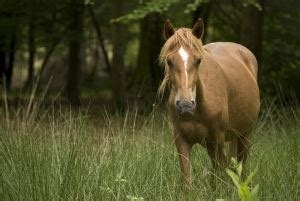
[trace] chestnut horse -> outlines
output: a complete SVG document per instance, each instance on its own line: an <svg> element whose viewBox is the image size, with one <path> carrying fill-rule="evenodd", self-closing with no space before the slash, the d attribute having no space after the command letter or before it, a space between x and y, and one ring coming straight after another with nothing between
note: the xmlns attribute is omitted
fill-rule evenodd
<svg viewBox="0 0 300 201"><path fill-rule="evenodd" d="M191 165L189 159L192 146L197 143L203 145L207 150L214 168L222 169L228 165L228 162L231 157L237 157L238 161L243 161L244 168L249 153L250 143L250 134L258 116L260 105L259 90L257 82L257 72L258 70L256 58L248 49L239 44L228 42L221 42L211 43L203 46L201 39L204 29L202 20L200 17L192 29L182 28L175 30L169 20L165 23L164 30L166 41L160 53L160 61L164 64L165 76L159 89L159 93L163 94L166 87L170 86L170 93L168 101L168 106L175 133L175 141L180 160L182 175L185 186L189 186L191 182ZM229 141L229 150L226 155L224 144Z"/></svg>

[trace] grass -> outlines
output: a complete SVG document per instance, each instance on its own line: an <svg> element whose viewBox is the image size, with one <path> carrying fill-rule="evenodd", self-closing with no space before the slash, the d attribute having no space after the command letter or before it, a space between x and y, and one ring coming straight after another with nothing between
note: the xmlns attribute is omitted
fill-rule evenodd
<svg viewBox="0 0 300 201"><path fill-rule="evenodd" d="M45 111L36 112L34 117L28 118L18 110L16 117L5 121L4 110L1 116L2 123L0 129L0 196L1 200L164 200L180 200L180 173L178 157L175 149L171 126L164 112L153 112L147 116L141 116L134 110L122 116L118 115L98 114L104 118L92 119L84 113L75 114L68 110L58 109ZM300 123L295 110L288 111L274 110L275 106L271 106L262 113L253 135L253 145L248 165L250 173L257 167L257 171L253 181L253 186L260 184L259 195L260 200L300 200L299 187L299 160L298 151L300 143ZM192 154L193 176L193 185L185 200L214 200L218 199L233 200L238 200L238 194L233 184L228 176L220 177L215 176L217 182L216 189L210 186L209 178L214 176L209 159L204 149L199 146L194 146Z"/></svg>

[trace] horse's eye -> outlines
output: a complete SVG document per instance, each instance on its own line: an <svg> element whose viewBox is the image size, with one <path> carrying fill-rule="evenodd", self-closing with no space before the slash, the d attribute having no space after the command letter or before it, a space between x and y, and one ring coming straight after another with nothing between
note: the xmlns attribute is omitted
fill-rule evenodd
<svg viewBox="0 0 300 201"><path fill-rule="evenodd" d="M200 62L201 64L201 59L199 58L198 57L195 61L195 65L198 66L199 66Z"/></svg>
<svg viewBox="0 0 300 201"><path fill-rule="evenodd" d="M171 60L169 59L166 60L166 61L169 67L170 65L170 68L173 64Z"/></svg>

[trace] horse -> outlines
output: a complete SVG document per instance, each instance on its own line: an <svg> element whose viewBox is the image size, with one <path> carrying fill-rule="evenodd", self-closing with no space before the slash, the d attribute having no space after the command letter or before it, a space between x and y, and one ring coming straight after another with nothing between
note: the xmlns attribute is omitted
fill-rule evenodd
<svg viewBox="0 0 300 201"><path fill-rule="evenodd" d="M159 58L164 68L164 77L159 87L158 92L164 95L165 88L169 88L169 97L167 102L168 110L174 129L175 142L180 161L181 173L184 186L191 186L191 172L190 153L193 145L199 144L206 148L214 169L223 169L229 165L230 158L234 157L243 164L243 176L245 173L245 165L251 145L250 136L258 116L260 105L259 87L257 82L258 66L255 56L245 47L239 44L230 42L216 42L203 45L201 38L202 38L204 31L203 19L199 18L192 29L184 28L175 29L168 19L164 25L164 36L166 40L160 52ZM229 146L229 151L225 152L227 143Z"/></svg>

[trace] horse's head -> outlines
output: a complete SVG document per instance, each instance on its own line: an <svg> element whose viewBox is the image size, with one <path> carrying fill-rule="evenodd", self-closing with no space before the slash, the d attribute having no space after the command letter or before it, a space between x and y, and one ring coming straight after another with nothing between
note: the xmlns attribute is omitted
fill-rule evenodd
<svg viewBox="0 0 300 201"><path fill-rule="evenodd" d="M171 88L172 93L175 94L174 103L175 108L177 109L180 115L185 117L193 115L194 111L196 107L196 85L199 80L198 70L200 66L203 53L203 46L201 40L200 40L203 34L203 23L201 19L199 19L194 26L193 29L181 28L175 31L175 30L169 20L166 22L164 28L164 35L167 40L161 51L160 58L161 62L164 64L165 70L165 77L160 87L159 91L163 93L165 86L168 84Z"/></svg>

